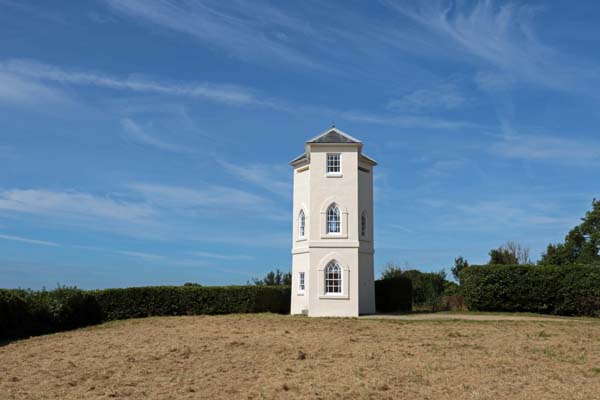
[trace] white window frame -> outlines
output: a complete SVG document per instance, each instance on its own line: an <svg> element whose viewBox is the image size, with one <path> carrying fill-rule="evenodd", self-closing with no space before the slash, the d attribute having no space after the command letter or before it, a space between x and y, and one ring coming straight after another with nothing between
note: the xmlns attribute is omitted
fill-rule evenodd
<svg viewBox="0 0 600 400"><path fill-rule="evenodd" d="M306 230L306 218L305 214L303 210L300 210L300 212L298 218L298 239L303 239L305 238Z"/></svg>
<svg viewBox="0 0 600 400"><path fill-rule="evenodd" d="M327 153L326 158L326 171L327 175L332 176L338 176L342 174L342 154L340 153ZM330 160L330 157L337 157L337 162ZM330 172L330 168L333 169L336 165L337 163L337 171L331 170Z"/></svg>
<svg viewBox="0 0 600 400"><path fill-rule="evenodd" d="M336 203L333 203L327 208L326 213L326 234L329 235L341 235L342 233L342 215L341 211L339 207ZM330 211L332 211L333 210L337 211L336 212L337 218L337 231L330 231Z"/></svg>
<svg viewBox="0 0 600 400"><path fill-rule="evenodd" d="M344 283L343 276L344 275L343 270L339 264L339 263L335 261L330 261L327 265L324 270L324 296L343 296L344 291L343 288ZM337 269L336 273L337 273L339 277L330 279L328 278L329 270L331 269ZM339 289L336 291L329 291L329 287ZM337 284L328 284L329 281L333 282L337 282Z"/></svg>
<svg viewBox="0 0 600 400"><path fill-rule="evenodd" d="M305 291L305 272L299 272L298 290L298 294L299 293L303 294Z"/></svg>

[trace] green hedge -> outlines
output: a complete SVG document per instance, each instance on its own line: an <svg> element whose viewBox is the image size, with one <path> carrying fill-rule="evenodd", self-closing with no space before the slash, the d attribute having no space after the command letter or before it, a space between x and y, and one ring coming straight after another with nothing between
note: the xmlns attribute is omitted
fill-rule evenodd
<svg viewBox="0 0 600 400"><path fill-rule="evenodd" d="M0 289L0 339L15 338L55 332L95 324L101 322L101 311L96 299L92 294L73 288L60 288L51 291L10 290Z"/></svg>
<svg viewBox="0 0 600 400"><path fill-rule="evenodd" d="M155 316L195 315L204 314L251 313L263 312L289 313L291 291L288 286L240 286L218 287L190 286L160 286L158 287L137 287L121 289L106 289L93 292L102 310L104 319L108 320Z"/></svg>
<svg viewBox="0 0 600 400"><path fill-rule="evenodd" d="M600 316L600 266L535 266L513 265L491 265L489 266L472 266L464 269L461 273L461 285L466 306L471 310L490 311L529 312L544 313L560 315L575 315Z"/></svg>
<svg viewBox="0 0 600 400"><path fill-rule="evenodd" d="M122 289L110 289L90 291L84 291L72 288L60 288L50 291L10 290L0 289L0 339L11 339L55 332L96 324L108 320L155 316L196 315L201 314L248 313L262 312L289 313L290 299L290 288L285 286L241 286L219 287L185 286L165 286L161 287L137 287Z"/></svg>
<svg viewBox="0 0 600 400"><path fill-rule="evenodd" d="M412 311L412 280L406 277L393 277L395 278L384 279L375 281L375 290L376 310L382 312L389 312Z"/></svg>

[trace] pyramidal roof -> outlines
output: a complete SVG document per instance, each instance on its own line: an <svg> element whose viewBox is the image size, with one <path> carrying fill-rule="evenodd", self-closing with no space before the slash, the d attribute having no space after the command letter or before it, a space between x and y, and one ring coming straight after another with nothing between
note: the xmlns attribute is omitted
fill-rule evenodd
<svg viewBox="0 0 600 400"><path fill-rule="evenodd" d="M293 159L289 164L293 165L310 160L308 153L310 150L308 145L313 144L357 144L359 148L360 159L372 165L377 165L376 161L362 153L362 142L359 140L332 126L331 128L306 142L306 152Z"/></svg>
<svg viewBox="0 0 600 400"><path fill-rule="evenodd" d="M352 143L361 144L362 142L357 139L334 127L307 141L307 143L341 143L343 144L348 143Z"/></svg>

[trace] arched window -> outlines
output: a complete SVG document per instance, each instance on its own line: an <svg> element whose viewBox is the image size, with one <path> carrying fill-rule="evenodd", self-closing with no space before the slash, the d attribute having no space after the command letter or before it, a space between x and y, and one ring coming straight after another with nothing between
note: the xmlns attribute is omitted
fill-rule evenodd
<svg viewBox="0 0 600 400"><path fill-rule="evenodd" d="M332 260L325 269L325 294L342 294L342 270L338 263Z"/></svg>
<svg viewBox="0 0 600 400"><path fill-rule="evenodd" d="M299 214L298 221L298 237L300 238L304 238L305 236L305 215L303 210L301 210Z"/></svg>
<svg viewBox="0 0 600 400"><path fill-rule="evenodd" d="M327 234L334 233L340 233L341 231L340 215L340 211L336 204L331 204L327 210Z"/></svg>
<svg viewBox="0 0 600 400"><path fill-rule="evenodd" d="M367 231L367 215L366 211L363 211L361 215L361 237L366 237Z"/></svg>

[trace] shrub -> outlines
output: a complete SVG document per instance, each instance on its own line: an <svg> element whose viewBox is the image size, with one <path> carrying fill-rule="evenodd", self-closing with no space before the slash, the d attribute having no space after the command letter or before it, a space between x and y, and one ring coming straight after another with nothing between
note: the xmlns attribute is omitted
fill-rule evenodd
<svg viewBox="0 0 600 400"><path fill-rule="evenodd" d="M491 266L474 266L466 268L461 272L461 284L466 306L471 310L490 311L531 312L564 315L581 315L596 316L600 315L600 266L537 266L515 265L506 266L493 265Z"/></svg>
<svg viewBox="0 0 600 400"><path fill-rule="evenodd" d="M414 305L428 308L434 311L438 309L446 289L446 275L444 271L426 273L416 270L407 270L402 273L402 276L408 278L412 281L412 286L413 296L412 300Z"/></svg>
<svg viewBox="0 0 600 400"><path fill-rule="evenodd" d="M270 286L203 287L198 285L187 286L141 287L85 291L74 288L61 287L51 291L9 290L0 289L0 339L11 339L67 330L99 323L108 320L154 316L241 313L264 312L289 313L290 299L290 288L283 286L276 287Z"/></svg>
<svg viewBox="0 0 600 400"><path fill-rule="evenodd" d="M8 290L0 290L0 338L15 338L41 334L76 328L94 324L101 322L101 312L95 297L88 293L74 288L60 287L52 291Z"/></svg>
<svg viewBox="0 0 600 400"><path fill-rule="evenodd" d="M289 313L291 290L286 286L240 286L218 287L188 286L158 286L156 287L137 287L121 289L111 289L99 290L92 292L101 308L104 319L108 320L155 316L195 315L205 314L249 313L262 312Z"/></svg>
<svg viewBox="0 0 600 400"><path fill-rule="evenodd" d="M20 336L19 330L30 324L30 314L29 305L23 297L21 291L0 289L0 338L11 338Z"/></svg>
<svg viewBox="0 0 600 400"><path fill-rule="evenodd" d="M375 280L375 298L377 311L384 312L390 312L411 311L412 307L412 283L410 279L402 276L387 279Z"/></svg>

